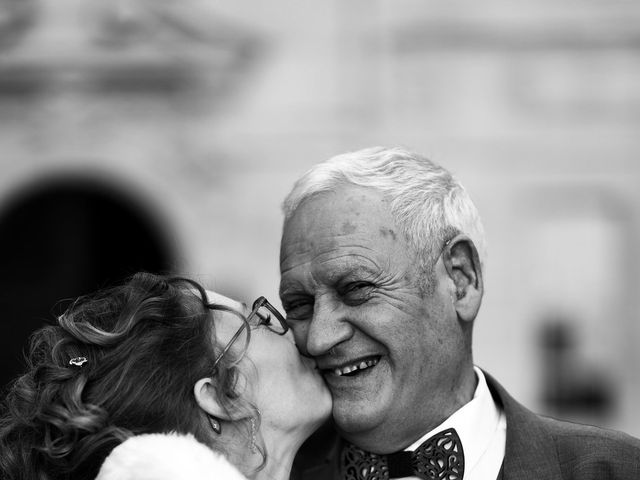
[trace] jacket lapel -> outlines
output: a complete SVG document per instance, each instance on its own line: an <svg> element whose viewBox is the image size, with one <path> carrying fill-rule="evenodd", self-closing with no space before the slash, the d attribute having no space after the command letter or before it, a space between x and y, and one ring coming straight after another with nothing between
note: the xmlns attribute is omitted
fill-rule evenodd
<svg viewBox="0 0 640 480"><path fill-rule="evenodd" d="M538 480L558 480L562 479L554 438L545 428L539 417L514 400L494 378L484 372L490 390L495 399L503 408L506 416L507 428L505 456L501 472L503 480L518 480L524 478L534 478Z"/></svg>
<svg viewBox="0 0 640 480"><path fill-rule="evenodd" d="M332 421L328 421L315 432L300 449L294 463L292 473L290 477L291 480L341 480L339 462L340 454L342 447L342 441L335 429Z"/></svg>

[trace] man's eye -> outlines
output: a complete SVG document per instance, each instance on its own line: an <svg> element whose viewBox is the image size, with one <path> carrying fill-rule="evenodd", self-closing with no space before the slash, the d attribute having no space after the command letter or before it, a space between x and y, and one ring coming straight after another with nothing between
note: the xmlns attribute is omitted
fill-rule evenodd
<svg viewBox="0 0 640 480"><path fill-rule="evenodd" d="M352 293L356 294L361 293L366 290L368 290L374 286L371 283L362 281L357 282L352 282L346 285L343 291L343 295L347 295Z"/></svg>
<svg viewBox="0 0 640 480"><path fill-rule="evenodd" d="M346 285L342 291L342 297L345 302L352 305L357 305L365 302L369 298L373 285L368 282L362 282L353 282Z"/></svg>
<svg viewBox="0 0 640 480"><path fill-rule="evenodd" d="M308 301L300 301L298 302L292 302L288 304L284 307L286 314L288 320L302 320L311 316L313 312L313 304Z"/></svg>
<svg viewBox="0 0 640 480"><path fill-rule="evenodd" d="M347 285L347 291L357 291L371 286L371 284L367 282L354 282Z"/></svg>

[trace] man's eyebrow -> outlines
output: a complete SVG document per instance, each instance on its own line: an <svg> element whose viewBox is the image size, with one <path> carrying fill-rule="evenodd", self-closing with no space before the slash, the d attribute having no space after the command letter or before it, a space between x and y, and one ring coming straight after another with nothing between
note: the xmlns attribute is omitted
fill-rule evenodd
<svg viewBox="0 0 640 480"><path fill-rule="evenodd" d="M366 279L379 276L381 273L381 268L373 261L367 258L367 262L355 262L357 261L346 262L338 268L334 269L329 272L323 272L318 278L323 278L325 284L333 284L350 277L359 276ZM294 294L306 292L307 288L301 279L282 275L279 290L279 295Z"/></svg>
<svg viewBox="0 0 640 480"><path fill-rule="evenodd" d="M290 293L296 293L304 289L300 281L294 280L285 280L280 283L279 292L280 296Z"/></svg>
<svg viewBox="0 0 640 480"><path fill-rule="evenodd" d="M369 278L377 276L380 271L372 266L366 265L359 265L352 268L344 268L339 271L333 272L328 278L331 283L339 282L339 281L353 277Z"/></svg>

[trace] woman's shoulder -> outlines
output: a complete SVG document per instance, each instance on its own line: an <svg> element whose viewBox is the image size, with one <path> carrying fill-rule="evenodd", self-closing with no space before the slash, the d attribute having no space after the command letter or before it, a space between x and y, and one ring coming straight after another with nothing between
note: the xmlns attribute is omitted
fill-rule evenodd
<svg viewBox="0 0 640 480"><path fill-rule="evenodd" d="M168 434L146 434L131 437L116 447L106 459L101 468L96 480L194 480L214 478L220 478L232 480L246 480L244 476L219 453L215 452L205 445L199 442L191 435L185 435L174 433Z"/></svg>

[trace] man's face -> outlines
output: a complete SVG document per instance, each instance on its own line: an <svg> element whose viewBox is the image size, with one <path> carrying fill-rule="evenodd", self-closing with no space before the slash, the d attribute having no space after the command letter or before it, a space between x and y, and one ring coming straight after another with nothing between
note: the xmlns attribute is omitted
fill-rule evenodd
<svg viewBox="0 0 640 480"><path fill-rule="evenodd" d="M301 353L315 358L333 395L333 416L343 436L361 446L381 453L405 446L448 416L463 351L460 329L453 306L451 284L441 261L436 264L433 288L420 288L416 253L396 227L387 204L380 193L372 189L346 185L333 191L320 194L304 202L285 226L281 246L281 299Z"/></svg>

